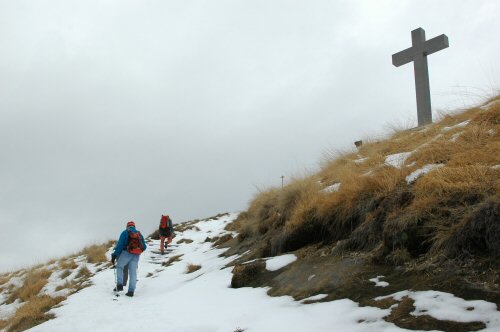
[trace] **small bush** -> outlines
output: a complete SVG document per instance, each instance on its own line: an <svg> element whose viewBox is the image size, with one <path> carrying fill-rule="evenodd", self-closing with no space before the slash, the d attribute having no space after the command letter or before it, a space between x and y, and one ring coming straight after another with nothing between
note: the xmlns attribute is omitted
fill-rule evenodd
<svg viewBox="0 0 500 332"><path fill-rule="evenodd" d="M201 269L201 265L189 264L187 267L187 272L185 273L192 273L200 269Z"/></svg>

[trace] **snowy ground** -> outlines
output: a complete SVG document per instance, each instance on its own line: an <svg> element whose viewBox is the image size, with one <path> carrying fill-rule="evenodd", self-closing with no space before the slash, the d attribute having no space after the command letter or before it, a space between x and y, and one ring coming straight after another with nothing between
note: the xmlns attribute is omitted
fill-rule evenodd
<svg viewBox="0 0 500 332"><path fill-rule="evenodd" d="M396 326L383 320L391 311L370 307L360 307L356 302L346 299L329 302L305 304L287 296L271 297L266 294L267 288L247 288L233 289L229 287L232 275L231 269L224 266L237 257L224 258L219 256L224 250L212 248L212 243L204 241L208 236L212 238L226 233L224 226L237 216L233 214L214 220L204 220L196 224L199 230L189 230L178 234L166 256L159 255L159 241L150 242L148 250L140 257L136 294L132 299L122 295L116 299L112 291L114 284L114 270L108 269L97 273L92 279L93 285L68 298L61 307L52 310L56 318L34 328L29 331L176 331L193 332L278 331L404 331ZM393 297L410 296L416 299L417 314L426 314L465 321L485 321L488 331L500 331L500 315L494 304L483 301L465 301L450 294L435 292L406 292L395 293ZM292 254L266 261L268 268L275 269L294 262L296 258ZM167 267L161 266L162 262L175 255L182 255L180 260ZM189 264L201 265L201 269L189 274L185 272ZM326 294L319 294L306 300L321 300ZM177 243L182 239L192 239L192 243Z"/></svg>

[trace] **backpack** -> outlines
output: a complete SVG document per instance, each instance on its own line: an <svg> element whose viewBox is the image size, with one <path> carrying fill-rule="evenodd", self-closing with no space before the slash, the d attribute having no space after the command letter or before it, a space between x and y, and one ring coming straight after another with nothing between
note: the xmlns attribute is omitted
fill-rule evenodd
<svg viewBox="0 0 500 332"><path fill-rule="evenodd" d="M161 223L161 228L163 229L167 229L168 227L169 216L163 216L162 214Z"/></svg>
<svg viewBox="0 0 500 332"><path fill-rule="evenodd" d="M132 254L140 255L144 250L143 244L142 241L142 236L140 232L139 231L135 232L135 233L130 230L129 231L129 243L127 247L127 251Z"/></svg>

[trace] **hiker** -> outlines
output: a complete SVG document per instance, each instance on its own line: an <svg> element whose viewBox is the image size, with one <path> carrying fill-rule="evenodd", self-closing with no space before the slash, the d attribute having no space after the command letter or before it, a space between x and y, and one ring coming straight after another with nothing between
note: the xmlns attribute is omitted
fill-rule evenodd
<svg viewBox="0 0 500 332"><path fill-rule="evenodd" d="M135 229L135 221L129 221L126 226L126 228L121 234L118 242L112 255L112 260L113 266L117 257L118 259L116 268L117 272L117 283L115 291L122 291L124 282L124 268L128 265L129 284L128 291L125 295L132 297L134 294L137 278L137 270L139 258L141 253L146 250L147 245L141 233Z"/></svg>
<svg viewBox="0 0 500 332"><path fill-rule="evenodd" d="M161 218L159 228L159 234L161 238L160 247L161 254L164 255L166 247L172 242L173 237L175 237L175 235L171 218L167 215L162 215ZM167 243L165 243L165 239L167 239Z"/></svg>

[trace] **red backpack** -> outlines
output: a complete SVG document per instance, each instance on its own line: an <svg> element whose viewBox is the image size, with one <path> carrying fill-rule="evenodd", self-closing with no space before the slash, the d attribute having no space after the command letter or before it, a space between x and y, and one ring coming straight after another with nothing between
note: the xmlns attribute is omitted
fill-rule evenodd
<svg viewBox="0 0 500 332"><path fill-rule="evenodd" d="M132 254L135 254L140 255L144 250L143 244L142 241L142 236L140 232L139 231L135 232L135 233L130 230L129 231L129 243L127 247L127 251Z"/></svg>
<svg viewBox="0 0 500 332"><path fill-rule="evenodd" d="M167 216L163 216L162 214L161 223L161 227L162 229L166 229L168 226L168 222L169 218L168 214Z"/></svg>

